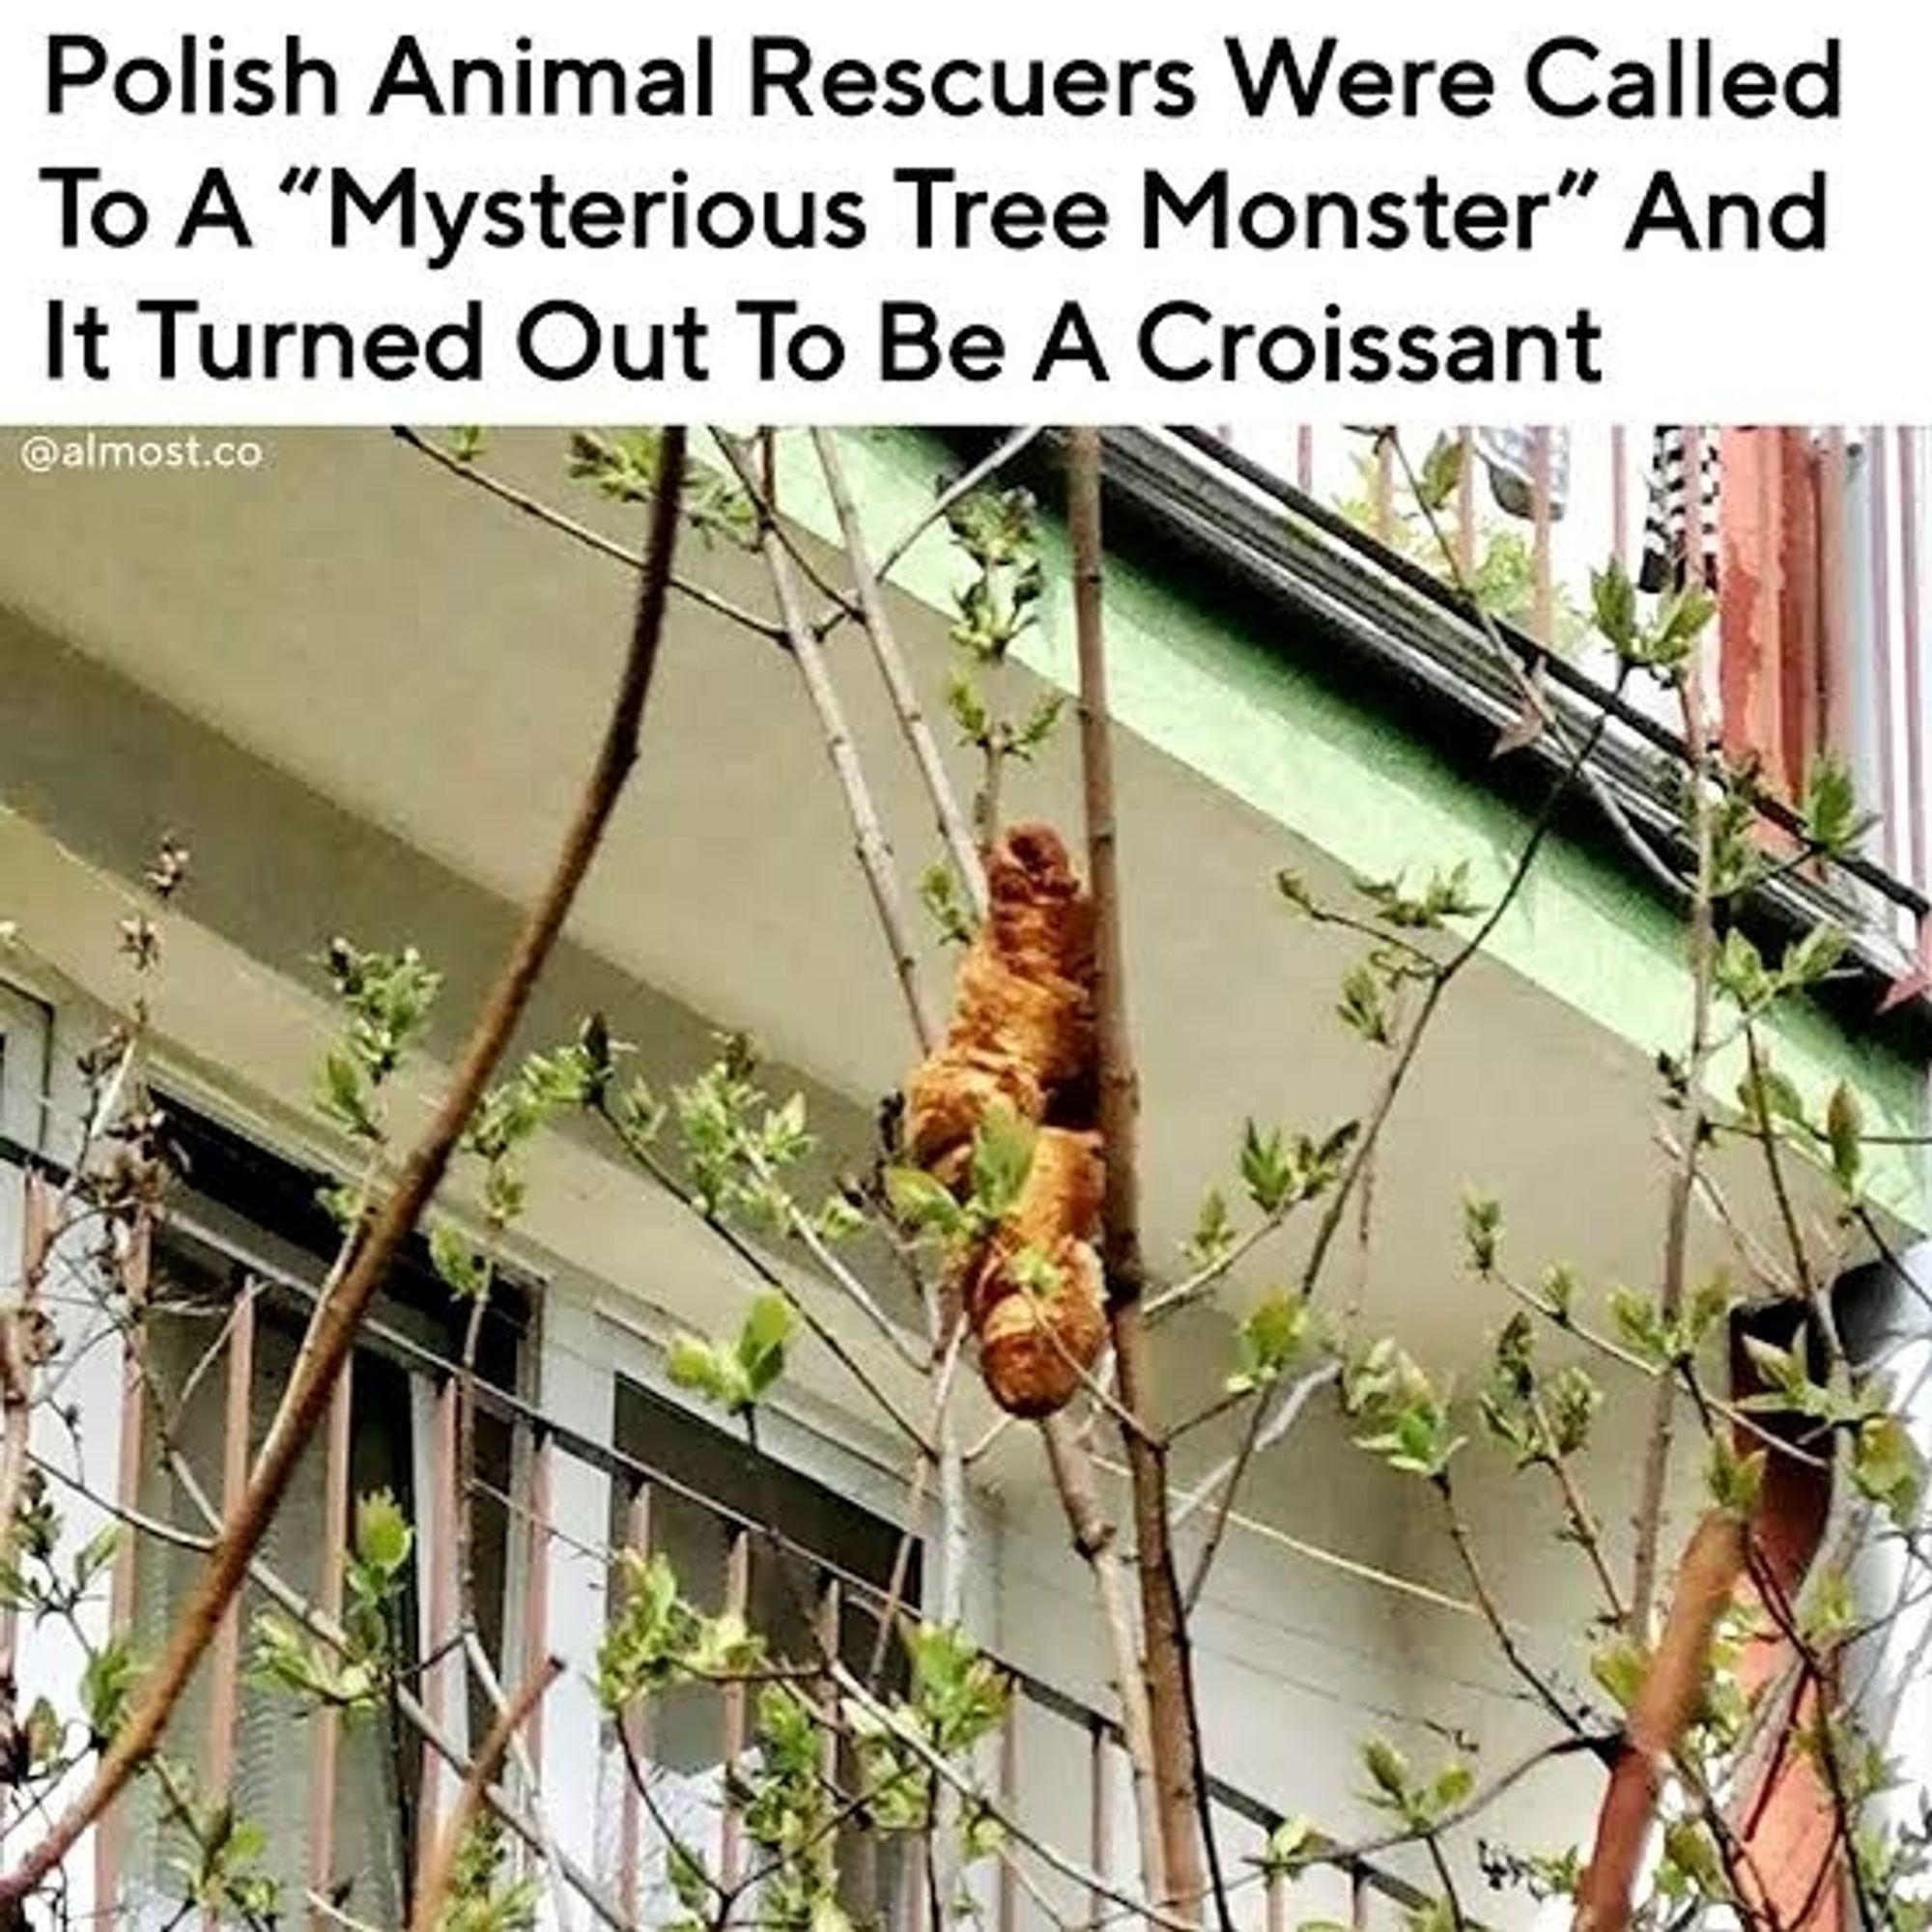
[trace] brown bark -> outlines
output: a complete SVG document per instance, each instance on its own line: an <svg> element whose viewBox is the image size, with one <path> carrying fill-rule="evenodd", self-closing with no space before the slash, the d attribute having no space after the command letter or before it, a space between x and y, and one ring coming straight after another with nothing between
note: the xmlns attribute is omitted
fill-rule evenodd
<svg viewBox="0 0 1932 1932"><path fill-rule="evenodd" d="M499 1772L517 1731L532 1717L541 1699L564 1668L561 1660L552 1656L511 1701L502 1706L467 1772L456 1802L433 1854L411 1918L412 1932L435 1932L447 1901L453 1870L465 1839L483 1807L486 1793Z"/></svg>
<svg viewBox="0 0 1932 1932"><path fill-rule="evenodd" d="M1126 1013L1116 807L1104 641L1100 434L1095 428L1070 432L1068 497L1079 679L1079 713L1090 882L1095 909L1095 1003L1100 1131L1107 1163L1101 1246L1121 1402L1137 1426L1123 1430L1132 1496L1150 1721L1167 1903L1186 1917L1197 1914L1208 1889L1200 1814L1202 1776L1192 1700L1185 1614L1172 1545L1166 1456L1156 1436L1143 1302L1145 1276L1139 1237L1138 1088Z"/></svg>
<svg viewBox="0 0 1932 1932"><path fill-rule="evenodd" d="M1624 1932L1630 1922L1640 1862L1671 1760L1706 1692L1717 1627L1746 1574L1748 1527L1735 1513L1713 1509L1700 1520L1684 1554L1662 1636L1628 1718L1600 1813L1593 1852L1577 1894L1575 1932Z"/></svg>

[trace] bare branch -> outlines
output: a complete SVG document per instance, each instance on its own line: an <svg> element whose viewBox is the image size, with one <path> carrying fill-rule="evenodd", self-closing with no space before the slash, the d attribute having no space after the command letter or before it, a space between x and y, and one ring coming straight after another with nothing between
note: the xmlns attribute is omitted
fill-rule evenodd
<svg viewBox="0 0 1932 1932"><path fill-rule="evenodd" d="M497 1777L514 1737L563 1670L563 1661L552 1655L545 1663L498 1712L466 1776L440 1837L430 1859L411 1919L412 1932L434 1932L443 1914L456 1859L483 1803L484 1794Z"/></svg>

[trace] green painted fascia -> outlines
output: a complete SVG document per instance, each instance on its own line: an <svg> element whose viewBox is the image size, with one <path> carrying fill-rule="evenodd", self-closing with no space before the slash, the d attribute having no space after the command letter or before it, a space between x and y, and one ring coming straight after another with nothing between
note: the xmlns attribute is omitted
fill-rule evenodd
<svg viewBox="0 0 1932 1932"><path fill-rule="evenodd" d="M1385 714L1361 705L1217 616L1207 585L1171 582L1127 564L1109 564L1110 696L1119 724L1363 876L1387 877L1466 858L1481 895L1506 880L1528 829L1520 808L1466 780ZM1682 922L1641 883L1577 843L1552 838L1487 950L1525 979L1650 1055L1678 1047L1690 1032ZM1915 1136L1927 1128L1927 1069L1810 1005L1786 1004L1773 1026L1776 1063L1817 1105L1842 1078L1859 1090L1873 1133ZM869 527L887 544L929 512L935 478L957 466L948 449L914 430L848 433L841 447L853 494ZM1041 677L1069 692L1076 684L1070 578L1064 529L1045 519L1042 539L1049 586L1036 625L1014 655ZM789 516L813 534L837 542L837 525L807 438L781 438L781 496ZM928 531L894 573L897 587L943 611L965 574L943 527ZM1874 1149L1874 1195L1918 1227L1930 1220L1922 1163L1910 1150ZM1714 1066L1713 1091L1733 1093L1741 1069L1741 1046Z"/></svg>

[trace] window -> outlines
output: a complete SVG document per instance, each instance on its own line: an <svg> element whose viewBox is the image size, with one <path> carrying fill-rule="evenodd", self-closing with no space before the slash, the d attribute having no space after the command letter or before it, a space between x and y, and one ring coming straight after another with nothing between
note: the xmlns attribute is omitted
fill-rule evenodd
<svg viewBox="0 0 1932 1932"><path fill-rule="evenodd" d="M620 1378L615 1402L615 1448L638 1474L612 1487L611 1546L639 1545L669 1559L684 1596L705 1614L738 1607L774 1656L808 1663L834 1643L841 1662L890 1694L903 1686L902 1646L879 1641L878 1608L892 1590L904 1541L898 1527L686 1409ZM739 1699L705 1687L686 1686L652 1700L646 1719L635 1728L631 1754L651 1791L648 1807L638 1800L627 1755L614 1736L607 1748L606 1868L616 1871L646 1924L669 1911L661 1827L668 1830L728 1880L746 1873L753 1855L735 1845L724 1800L727 1769L744 1753L749 1723ZM894 1923L910 1877L900 1844L867 1832L862 1823L841 1835L839 1861L850 1912L859 1922ZM920 1600L920 1553L917 1542L905 1547L899 1602L915 1612Z"/></svg>
<svg viewBox="0 0 1932 1932"><path fill-rule="evenodd" d="M291 1375L334 1230L315 1200L319 1180L262 1154L197 1115L171 1105L176 1159L188 1181L155 1244L149 1278L136 1506L145 1518L198 1532L260 1450ZM397 1705L337 1720L304 1711L288 1690L257 1683L249 1669L255 1617L282 1606L261 1586L249 1587L231 1633L200 1671L171 1724L167 1752L264 1831L286 1921L300 1918L311 1887L367 1923L406 1923L424 1797L423 1741ZM338 1536L358 1496L387 1490L417 1527L412 1563L391 1638L407 1683L419 1694L453 1631L429 1628L431 1606L449 1616L450 1549L438 1537L437 1485L454 1466L439 1457L439 1378L430 1365L460 1357L462 1313L419 1257L400 1266L379 1301L349 1376L346 1444L333 1463L326 1430L307 1445L259 1560L307 1603L323 1603ZM497 1419L478 1412L469 1561L478 1636L500 1669L509 1611L509 1432ZM191 1847L150 1779L133 1807L120 1865L129 1902L164 1922L182 1887L177 1863ZM139 1656L158 1649L196 1573L198 1552L148 1536L134 1541L132 1636ZM515 1308L485 1323L477 1367L482 1381L514 1387L521 1331ZM490 1719L479 1705L442 1713L447 1730L477 1736Z"/></svg>
<svg viewBox="0 0 1932 1932"><path fill-rule="evenodd" d="M17 1274L23 1230L19 1220L21 1179L17 1163L22 1154L41 1148L43 1128L43 1102L48 1084L48 1014L39 1004L0 980L0 1141L9 1156L0 1185L0 1282L11 1284Z"/></svg>

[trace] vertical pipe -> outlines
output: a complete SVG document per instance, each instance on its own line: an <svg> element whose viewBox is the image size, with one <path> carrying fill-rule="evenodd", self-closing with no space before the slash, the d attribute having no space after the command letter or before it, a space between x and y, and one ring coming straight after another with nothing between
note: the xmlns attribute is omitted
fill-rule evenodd
<svg viewBox="0 0 1932 1932"><path fill-rule="evenodd" d="M1018 1801L1019 1759L1018 1750L1018 1699L1009 1692L1002 1720L1000 1743L1000 1785L1002 1807L1008 1817L1021 1816ZM1009 1859L1001 1862L998 1884L998 1932L1017 1932L1017 1871Z"/></svg>
<svg viewBox="0 0 1932 1932"><path fill-rule="evenodd" d="M123 1332L121 1416L116 1477L116 1502L123 1511L137 1511L144 1457L145 1381L140 1352L146 1342L140 1325ZM124 1807L111 1807L95 1832L95 1905L104 1923L113 1923L118 1916ZM128 1630L135 1612L136 1552L133 1537L125 1530L117 1545L110 1584L110 1619L114 1630ZM125 1294L132 1307L147 1306L152 1271L152 1232L144 1216L136 1222L122 1271ZM28 1175L26 1207L29 1242L35 1241L36 1218L48 1212L43 1181L32 1172Z"/></svg>
<svg viewBox="0 0 1932 1932"><path fill-rule="evenodd" d="M745 1685L734 1681L723 1690L723 1768L727 1786L746 1747L748 1708ZM749 1530L739 1529L732 1534L726 1567L725 1613L742 1618L747 1617L750 1596L751 1543ZM742 1828L736 1809L726 1792L721 1792L722 1814L719 1882L727 1892L737 1887L742 1871Z"/></svg>
<svg viewBox="0 0 1932 1932"><path fill-rule="evenodd" d="M1879 837L1883 861L1889 869L1897 871L1900 852L1897 814L1894 718L1896 684L1892 674L1890 513L1890 487L1888 461L1888 432L1882 424L1871 427L1871 510L1870 548L1873 604L1879 797L1867 803L1880 813Z"/></svg>
<svg viewBox="0 0 1932 1932"><path fill-rule="evenodd" d="M1112 1852L1111 1848L1112 1823L1111 1757L1107 1730L1096 1715L1089 1723L1089 1833L1088 1861L1091 1870L1102 1881L1111 1881ZM1099 1890L1092 1890L1089 1902L1091 1923L1101 1924L1109 1902Z"/></svg>
<svg viewBox="0 0 1932 1932"><path fill-rule="evenodd" d="M1472 427L1464 425L1458 432L1457 552L1458 568L1465 582L1473 577L1477 559L1477 530L1474 441Z"/></svg>
<svg viewBox="0 0 1932 1932"><path fill-rule="evenodd" d="M1821 458L1812 435L1793 427L1780 433L1778 475L1781 503L1781 539L1783 561L1779 624L1780 655L1779 667L1780 719L1787 782L1793 797L1803 797L1823 742L1821 697L1823 682L1822 604L1819 506L1823 477Z"/></svg>
<svg viewBox="0 0 1932 1932"><path fill-rule="evenodd" d="M1910 807L1906 820L1904 845L1911 881L1922 889L1932 880L1925 845L1924 818L1927 801L1925 760L1925 698L1922 657L1922 622L1918 518L1920 508L1918 472L1918 430L1903 426L1897 431L1900 507L1900 565L1904 655L1904 732L1906 748L1905 795Z"/></svg>
<svg viewBox="0 0 1932 1932"><path fill-rule="evenodd" d="M1280 1869L1269 1868L1264 1883L1264 1932L1286 1932L1289 1879Z"/></svg>
<svg viewBox="0 0 1932 1932"><path fill-rule="evenodd" d="M1297 487L1305 494L1312 492L1314 485L1315 461L1314 428L1304 424L1296 429L1295 472Z"/></svg>
<svg viewBox="0 0 1932 1932"><path fill-rule="evenodd" d="M1856 736L1853 711L1854 672L1852 664L1850 584L1846 554L1848 531L1848 450L1842 425L1826 430L1819 448L1818 537L1821 654L1818 697L1819 737L1815 749L1832 753L1850 770Z"/></svg>
<svg viewBox="0 0 1932 1932"><path fill-rule="evenodd" d="M1350 1869L1350 1921L1353 1932L1368 1932L1370 1888L1366 1868L1358 1865Z"/></svg>
<svg viewBox="0 0 1932 1932"><path fill-rule="evenodd" d="M1549 647L1554 641L1554 602L1552 554L1552 465L1550 430L1545 425L1533 429L1531 449L1534 588L1534 633L1538 642Z"/></svg>
<svg viewBox="0 0 1932 1932"><path fill-rule="evenodd" d="M231 1519L246 1487L249 1474L256 1294L253 1283L243 1281L229 1333L223 1440L222 1511ZM238 1594L223 1615L210 1658L211 1694L202 1779L205 1790L233 1796L240 1711L240 1677L242 1596ZM220 1921L213 1909L204 1912L203 1923L214 1932Z"/></svg>
<svg viewBox="0 0 1932 1932"><path fill-rule="evenodd" d="M243 1283L229 1334L224 1416L222 1505L224 1516L232 1515L247 1484L249 1463L256 1296L253 1283ZM211 1658L211 1703L203 1781L211 1791L226 1791L231 1783L235 1761L241 1650L241 1599L239 1595L225 1612Z"/></svg>
<svg viewBox="0 0 1932 1932"><path fill-rule="evenodd" d="M332 1396L327 1424L323 1548L318 1607L327 1619L340 1620L349 1527L350 1453L354 1369L339 1378ZM314 1891L327 1898L335 1883L334 1862L335 1808L340 1719L335 1709L324 1706L313 1715L310 1733L309 1877ZM327 1932L328 1920L318 1911L310 1916L314 1932Z"/></svg>
<svg viewBox="0 0 1932 1932"><path fill-rule="evenodd" d="M1385 543L1392 536L1394 517L1394 473L1395 450L1393 440L1383 436L1377 444L1373 497L1375 535Z"/></svg>
<svg viewBox="0 0 1932 1932"><path fill-rule="evenodd" d="M640 1872L643 1822L641 1798L630 1769L634 1763L641 1774L648 1764L648 1710L643 1698L632 1699L618 1716L625 1742L623 1776L621 1782L619 1858L619 1898L625 1918L635 1921L640 1907ZM640 1484L626 1509L625 1546L639 1558L647 1559L650 1548L650 1493L648 1484Z"/></svg>
<svg viewBox="0 0 1932 1932"><path fill-rule="evenodd" d="M433 1418L430 1525L425 1657L432 1659L422 1677L422 1698L433 1726L453 1729L460 1739L468 1726L456 1722L448 1657L442 1655L455 1630L456 1591L453 1570L456 1524L456 1384L449 1378L437 1389ZM445 1773L440 1755L426 1740L423 1746L418 1814L416 1822L418 1889L440 1833L445 1795Z"/></svg>
<svg viewBox="0 0 1932 1932"><path fill-rule="evenodd" d="M538 1435L532 1445L525 1586L524 1645L524 1680L532 1682L542 1671L549 1654L551 1568L553 1550L551 1496L554 1448L548 1435ZM542 1761L543 1734L543 1707L540 1699L524 1729L530 1764L538 1767Z"/></svg>
<svg viewBox="0 0 1932 1932"><path fill-rule="evenodd" d="M829 1662L840 1656L842 1633L842 1594L840 1582L836 1576L826 1576L821 1581L816 1615L816 1641L820 1654ZM838 1770L838 1739L836 1727L828 1726L821 1742L821 1769L829 1786L836 1788ZM836 1680L828 1669L821 1681L821 1694L832 1707L837 1694Z"/></svg>

